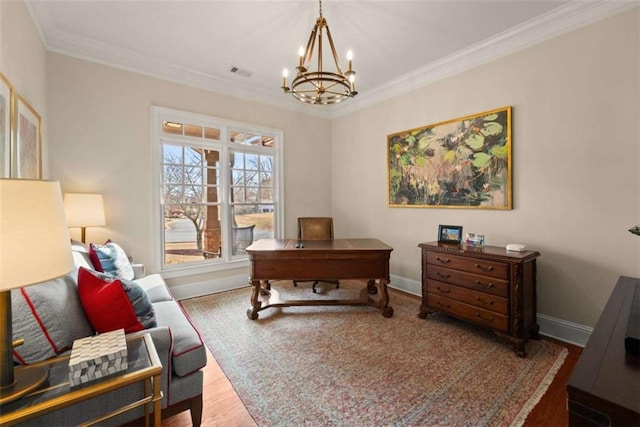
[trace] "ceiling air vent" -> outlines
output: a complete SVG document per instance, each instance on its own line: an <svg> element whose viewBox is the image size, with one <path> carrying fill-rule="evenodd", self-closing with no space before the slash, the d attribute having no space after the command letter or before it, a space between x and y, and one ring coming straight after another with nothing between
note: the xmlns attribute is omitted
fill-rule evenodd
<svg viewBox="0 0 640 427"><path fill-rule="evenodd" d="M250 71L239 68L234 66L235 67L231 67L229 71L232 73L236 74L243 77L249 77L253 74Z"/></svg>

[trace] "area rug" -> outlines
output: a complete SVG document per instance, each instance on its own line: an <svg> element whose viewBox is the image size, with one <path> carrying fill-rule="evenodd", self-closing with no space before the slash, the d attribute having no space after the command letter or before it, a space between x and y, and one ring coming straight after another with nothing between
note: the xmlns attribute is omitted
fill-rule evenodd
<svg viewBox="0 0 640 427"><path fill-rule="evenodd" d="M518 358L509 345L488 331L442 315L435 315L426 320L417 317L420 302L417 298L390 291L390 304L394 310L392 318L384 318L379 310L371 307L306 307L272 308L261 311L257 320L249 320L245 312L250 304L251 288L243 289L182 301L184 307L201 333L206 344L257 424L261 426L517 426L523 424L527 415L543 395L566 357L567 349L546 340L531 340L527 345L527 358ZM300 284L294 289L291 282L274 283L283 298L357 298L363 283L342 281L338 290L332 285L318 285L319 294L312 294L310 284Z"/></svg>

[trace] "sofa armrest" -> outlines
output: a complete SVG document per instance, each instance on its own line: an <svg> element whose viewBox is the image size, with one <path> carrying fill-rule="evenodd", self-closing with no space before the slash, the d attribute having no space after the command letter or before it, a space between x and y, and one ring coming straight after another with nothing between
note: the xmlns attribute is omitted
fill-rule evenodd
<svg viewBox="0 0 640 427"><path fill-rule="evenodd" d="M144 264L132 263L131 262L131 266L133 270L134 274L134 280L139 279L145 277L145 271Z"/></svg>

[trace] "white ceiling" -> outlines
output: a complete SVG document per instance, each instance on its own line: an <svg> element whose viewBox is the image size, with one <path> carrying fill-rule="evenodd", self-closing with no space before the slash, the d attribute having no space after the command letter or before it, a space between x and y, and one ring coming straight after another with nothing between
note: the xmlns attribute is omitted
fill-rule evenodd
<svg viewBox="0 0 640 427"><path fill-rule="evenodd" d="M280 91L282 68L295 69L298 47L306 43L318 13L318 2L314 0L290 1L249 1L133 0L103 1L29 0L27 4L48 50L219 92L328 117L350 111L508 54L560 34L638 5L638 0L605 1L507 0L350 1L324 0L322 7L344 69L346 50L354 51L353 67L356 72L357 97L335 106L306 106ZM231 66L250 71L251 77L243 77L229 72Z"/></svg>

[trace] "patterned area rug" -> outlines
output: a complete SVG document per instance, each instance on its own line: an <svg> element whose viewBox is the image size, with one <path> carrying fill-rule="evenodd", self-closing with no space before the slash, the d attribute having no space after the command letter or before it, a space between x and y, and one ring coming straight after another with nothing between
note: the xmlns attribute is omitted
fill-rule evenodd
<svg viewBox="0 0 640 427"><path fill-rule="evenodd" d="M442 315L436 315L426 320L418 318L419 300L396 292L390 292L390 304L395 310L392 318L384 318L379 310L369 307L308 307L270 308L260 312L258 320L248 320L246 311L250 304L251 289L243 289L182 301L183 305L200 331L206 344L259 426L520 426L548 387L567 354L565 348L545 340L530 341L527 345L528 358L518 358L509 345L490 332ZM310 282L294 288L289 281L274 283L283 298L356 298L365 283L341 281L340 289L320 283L317 296L310 291Z"/></svg>

